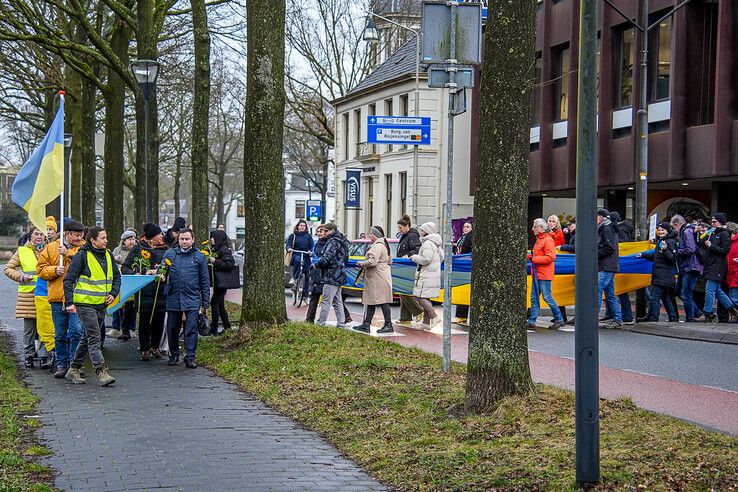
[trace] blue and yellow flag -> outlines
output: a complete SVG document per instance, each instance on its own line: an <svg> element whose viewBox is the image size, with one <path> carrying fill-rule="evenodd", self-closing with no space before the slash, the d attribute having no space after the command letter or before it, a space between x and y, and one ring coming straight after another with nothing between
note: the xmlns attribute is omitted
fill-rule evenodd
<svg viewBox="0 0 738 492"><path fill-rule="evenodd" d="M29 221L41 230L46 231L46 212L45 207L62 193L64 189L64 100L62 96L60 107L48 132L41 143L21 169L16 178L12 187L12 201L28 212Z"/></svg>

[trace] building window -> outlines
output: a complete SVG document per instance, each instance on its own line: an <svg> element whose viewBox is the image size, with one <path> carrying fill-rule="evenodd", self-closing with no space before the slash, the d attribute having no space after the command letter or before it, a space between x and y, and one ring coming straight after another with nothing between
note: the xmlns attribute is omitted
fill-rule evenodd
<svg viewBox="0 0 738 492"><path fill-rule="evenodd" d="M374 193L373 195L374 187L374 181L371 177L366 180L367 200L367 217L368 221L367 228L371 227L374 223L373 215L374 207L373 208L374 200Z"/></svg>
<svg viewBox="0 0 738 492"><path fill-rule="evenodd" d="M393 174L385 174L385 196L386 202L385 206L386 210L386 217L385 224L386 232L389 233L390 224L392 224L393 212L393 195L392 191L393 183Z"/></svg>
<svg viewBox="0 0 738 492"><path fill-rule="evenodd" d="M672 19L668 18L660 23L658 27L653 30L651 34L651 43L655 56L651 57L652 61L650 68L650 92L649 97L650 101L656 101L668 99L670 95L671 44L672 30Z"/></svg>
<svg viewBox="0 0 738 492"><path fill-rule="evenodd" d="M409 114L409 96L406 94L400 96L400 102L399 100L400 108L400 115L403 116L408 116ZM402 145L402 149L406 149L409 147L406 143L405 145Z"/></svg>
<svg viewBox="0 0 738 492"><path fill-rule="evenodd" d="M238 218L242 218L245 217L245 206L243 201L238 201L237 204L237 214L236 214Z"/></svg>
<svg viewBox="0 0 738 492"><path fill-rule="evenodd" d="M407 172L399 172L400 184L400 211L401 215L405 215L407 212Z"/></svg>
<svg viewBox="0 0 738 492"><path fill-rule="evenodd" d="M617 63L615 72L616 78L615 93L615 109L631 106L633 105L633 71L635 59L635 32L634 28L618 31L614 37L615 46L614 53L614 59Z"/></svg>
<svg viewBox="0 0 738 492"><path fill-rule="evenodd" d="M343 160L349 159L350 140L349 139L350 128L349 121L349 113L347 112L342 115L343 127L343 140L344 138L343 147Z"/></svg>
<svg viewBox="0 0 738 492"><path fill-rule="evenodd" d="M554 66L554 78L555 82L554 87L555 92L554 103L554 114L557 121L568 119L569 90L570 70L570 49L568 44L562 47L554 49L554 54L553 58Z"/></svg>
<svg viewBox="0 0 738 492"><path fill-rule="evenodd" d="M535 69L535 74L533 96L532 126L536 126L540 125L541 119L541 93L542 71L542 57L540 52L536 54Z"/></svg>
<svg viewBox="0 0 738 492"><path fill-rule="evenodd" d="M295 203L295 219L301 219L305 218L306 211L305 206L306 203L305 200L296 200Z"/></svg>
<svg viewBox="0 0 738 492"><path fill-rule="evenodd" d="M362 155L361 149L362 137L361 130L362 132L361 115L361 109L354 110L355 141L356 151L355 156L358 157Z"/></svg>

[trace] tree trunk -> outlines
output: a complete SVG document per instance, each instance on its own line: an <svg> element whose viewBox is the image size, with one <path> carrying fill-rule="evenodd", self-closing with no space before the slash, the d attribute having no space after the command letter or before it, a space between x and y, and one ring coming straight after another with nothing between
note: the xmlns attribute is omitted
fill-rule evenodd
<svg viewBox="0 0 738 492"><path fill-rule="evenodd" d="M244 189L246 210L245 225L246 229L242 321L276 324L287 321L283 284L284 172L282 160L283 130L285 98L284 87L285 9L285 0L266 2L262 0L247 0L247 90L245 113Z"/></svg>
<svg viewBox="0 0 738 492"><path fill-rule="evenodd" d="M195 228L196 235L203 240L209 239L210 218L208 186L208 140L210 85L210 36L208 28L205 0L193 0L191 4L194 39L194 53L195 59L192 134L192 209L191 220Z"/></svg>
<svg viewBox="0 0 738 492"><path fill-rule="evenodd" d="M80 150L81 166L81 220L85 225L92 226L96 225L96 170L95 159L96 99L97 89L94 83L86 79L82 79L81 120Z"/></svg>
<svg viewBox="0 0 738 492"><path fill-rule="evenodd" d="M481 83L479 148L474 209L476 240L473 253L471 321L465 407L469 411L486 412L493 410L504 397L528 393L532 384L528 358L526 324L526 287L527 207L529 183L528 156L534 73L534 51L536 8L536 0L518 0L514 2L501 2L489 10L489 17L484 39L484 57ZM505 217L507 228L503 233L499 227L499 217Z"/></svg>
<svg viewBox="0 0 738 492"><path fill-rule="evenodd" d="M104 198L104 223L109 237L114 239L120 237L124 229L124 170L125 162L124 158L125 112L125 95L126 85L122 78L114 70L108 69L108 89L105 93L105 105L106 109L105 126L105 148L104 183L105 189ZM122 20L116 18L114 30L111 36L111 47L124 64L128 64L128 45L130 41L130 30Z"/></svg>

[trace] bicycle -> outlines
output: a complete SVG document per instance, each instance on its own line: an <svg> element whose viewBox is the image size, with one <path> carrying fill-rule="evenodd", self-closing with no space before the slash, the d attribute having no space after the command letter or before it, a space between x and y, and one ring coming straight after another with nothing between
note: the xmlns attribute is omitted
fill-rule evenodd
<svg viewBox="0 0 738 492"><path fill-rule="evenodd" d="M303 251L293 250L291 253L300 255L300 270L297 278L292 286L292 295L293 305L300 307L304 299L304 293L307 286L309 271L305 269L303 259L304 261L304 254L311 255L311 253L307 251Z"/></svg>

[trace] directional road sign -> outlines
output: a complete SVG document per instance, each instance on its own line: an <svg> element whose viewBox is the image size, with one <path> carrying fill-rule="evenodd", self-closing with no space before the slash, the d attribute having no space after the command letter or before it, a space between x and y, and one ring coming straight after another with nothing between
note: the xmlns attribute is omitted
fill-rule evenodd
<svg viewBox="0 0 738 492"><path fill-rule="evenodd" d="M307 200L306 205L306 213L308 221L315 222L320 221L322 213L322 202L319 200Z"/></svg>
<svg viewBox="0 0 738 492"><path fill-rule="evenodd" d="M367 121L367 143L373 144L426 145L430 145L431 127L431 117L393 116L368 116Z"/></svg>

